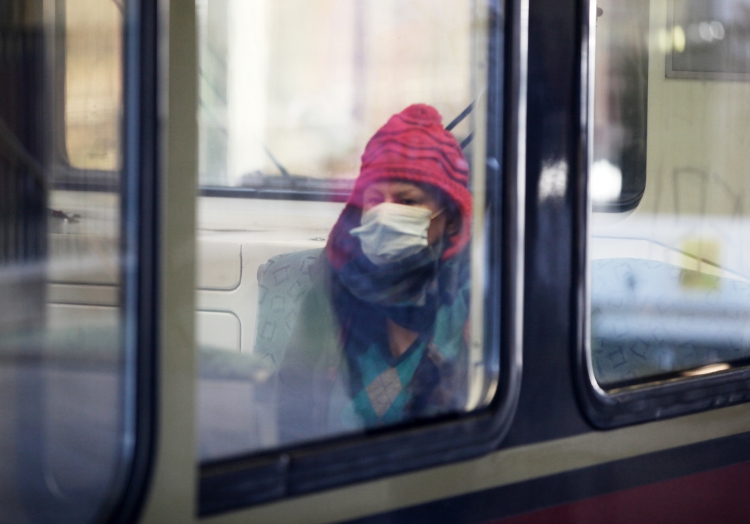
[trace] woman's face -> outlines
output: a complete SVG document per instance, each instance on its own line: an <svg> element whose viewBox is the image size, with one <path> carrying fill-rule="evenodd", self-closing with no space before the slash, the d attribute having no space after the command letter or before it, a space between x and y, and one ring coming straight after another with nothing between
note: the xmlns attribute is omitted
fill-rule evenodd
<svg viewBox="0 0 750 524"><path fill-rule="evenodd" d="M363 213L384 202L420 207L430 210L433 215L442 210L442 204L434 193L428 191L413 183L401 181L385 181L374 183L368 186L363 193ZM441 213L432 219L427 233L428 237L428 242L431 246L444 235L447 221L446 213Z"/></svg>

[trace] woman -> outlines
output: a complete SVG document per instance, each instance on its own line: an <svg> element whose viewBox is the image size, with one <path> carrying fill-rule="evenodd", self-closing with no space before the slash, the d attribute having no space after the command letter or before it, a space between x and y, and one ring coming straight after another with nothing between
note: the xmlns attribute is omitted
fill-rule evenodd
<svg viewBox="0 0 750 524"><path fill-rule="evenodd" d="M315 284L303 301L291 342L285 353L278 379L280 440L291 442L344 431L405 421L463 409L466 401L467 326L469 298L469 271L467 246L470 238L471 196L468 190L469 167L455 138L442 127L440 114L431 106L416 104L393 116L370 140L363 155L361 170L353 191L328 240L327 246L315 269Z"/></svg>

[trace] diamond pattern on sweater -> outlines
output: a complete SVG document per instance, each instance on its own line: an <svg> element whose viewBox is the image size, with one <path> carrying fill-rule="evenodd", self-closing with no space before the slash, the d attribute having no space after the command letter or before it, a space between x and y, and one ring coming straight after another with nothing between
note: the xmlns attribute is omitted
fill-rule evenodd
<svg viewBox="0 0 750 524"><path fill-rule="evenodd" d="M399 377L398 372L395 368L389 367L374 379L366 388L367 393L374 410L380 419L385 414L391 406L396 398L403 388Z"/></svg>

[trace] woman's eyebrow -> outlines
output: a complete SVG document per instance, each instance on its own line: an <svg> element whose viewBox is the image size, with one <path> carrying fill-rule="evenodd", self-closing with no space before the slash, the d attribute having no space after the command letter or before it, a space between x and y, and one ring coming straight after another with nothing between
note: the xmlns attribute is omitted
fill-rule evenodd
<svg viewBox="0 0 750 524"><path fill-rule="evenodd" d="M423 192L419 190L412 188L405 188L394 191L394 196L401 198L407 197L412 198L424 198L425 196Z"/></svg>

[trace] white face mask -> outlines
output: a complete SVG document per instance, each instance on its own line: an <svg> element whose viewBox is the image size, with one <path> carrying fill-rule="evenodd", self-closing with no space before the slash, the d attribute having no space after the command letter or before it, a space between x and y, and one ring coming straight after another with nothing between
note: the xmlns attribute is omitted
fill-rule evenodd
<svg viewBox="0 0 750 524"><path fill-rule="evenodd" d="M364 253L370 261L379 266L398 261L415 254L419 252L428 246L428 240L427 233L431 220L440 214L442 210L433 215L431 210L420 207L384 202L363 213L360 227L354 228L350 231L352 235L359 238Z"/></svg>

